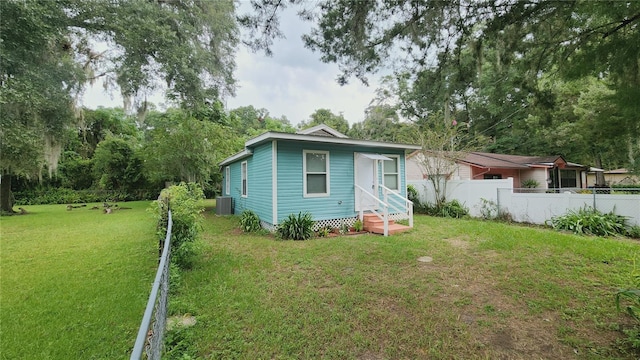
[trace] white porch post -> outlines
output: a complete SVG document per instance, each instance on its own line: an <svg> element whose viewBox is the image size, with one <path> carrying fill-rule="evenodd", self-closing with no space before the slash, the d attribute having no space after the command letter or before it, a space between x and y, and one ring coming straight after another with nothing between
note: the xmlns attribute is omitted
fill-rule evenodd
<svg viewBox="0 0 640 360"><path fill-rule="evenodd" d="M389 235L389 213L388 206L385 202L384 211L384 235L385 237Z"/></svg>
<svg viewBox="0 0 640 360"><path fill-rule="evenodd" d="M411 202L408 203L409 213L409 225L412 229L413 227L413 203Z"/></svg>

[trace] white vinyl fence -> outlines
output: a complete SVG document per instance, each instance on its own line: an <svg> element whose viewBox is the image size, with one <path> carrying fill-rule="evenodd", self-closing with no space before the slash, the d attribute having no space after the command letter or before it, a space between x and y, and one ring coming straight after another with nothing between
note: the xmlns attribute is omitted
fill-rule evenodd
<svg viewBox="0 0 640 360"><path fill-rule="evenodd" d="M627 216L627 224L640 226L640 195L599 193L596 191L590 194L583 194L571 192L555 193L518 193L510 189L500 188L498 192L498 203L501 210L509 212L515 221L522 222L541 224L555 216L562 215L571 210L576 210L587 207L592 207L603 213L613 212L618 215Z"/></svg>
<svg viewBox="0 0 640 360"><path fill-rule="evenodd" d="M564 214L570 210L576 210L586 207L594 207L598 210L605 213L612 211L616 214L626 216L630 225L640 225L640 195L599 193L598 191L588 194L580 194L570 191L558 193L547 193L542 189L513 189L513 178L495 180L449 180L446 187L447 201L455 199L469 208L471 216L480 217L483 199L493 202L503 211L508 212L515 221L539 224L543 224L552 217ZM416 189L422 202L434 202L435 196L432 183L427 180L421 181L407 181L408 185L413 185Z"/></svg>
<svg viewBox="0 0 640 360"><path fill-rule="evenodd" d="M446 199L449 201L456 199L470 210L470 215L474 217L480 217L481 199L485 199L497 203L498 201L498 194L497 189L502 188L513 188L513 178L492 180L451 180L446 183ZM408 181L407 184L415 187L419 194L421 203L435 203L435 193L432 182L426 180L420 181Z"/></svg>

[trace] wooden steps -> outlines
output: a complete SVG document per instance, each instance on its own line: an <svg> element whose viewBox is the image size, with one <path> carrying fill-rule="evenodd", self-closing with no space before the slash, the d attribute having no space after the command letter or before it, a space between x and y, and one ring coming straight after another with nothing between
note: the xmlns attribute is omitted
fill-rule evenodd
<svg viewBox="0 0 640 360"><path fill-rule="evenodd" d="M380 234L384 234L384 221L379 218L374 214L364 214L363 219L363 226L364 230L373 233ZM390 235L401 232L406 231L412 229L408 226L403 225L399 224L396 224L394 220L389 220L388 233Z"/></svg>

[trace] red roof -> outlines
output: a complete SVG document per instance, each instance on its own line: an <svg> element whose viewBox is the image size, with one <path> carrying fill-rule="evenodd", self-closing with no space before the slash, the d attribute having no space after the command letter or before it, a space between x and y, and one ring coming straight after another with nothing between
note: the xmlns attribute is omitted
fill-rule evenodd
<svg viewBox="0 0 640 360"><path fill-rule="evenodd" d="M567 162L561 155L543 156L533 156L511 155L491 153L481 152L471 152L458 161L472 166L484 168L524 169L535 168L535 167L552 168L556 166L574 168L587 168L580 164ZM422 152L418 150L408 155L408 159Z"/></svg>
<svg viewBox="0 0 640 360"><path fill-rule="evenodd" d="M490 153L478 152L471 152L464 157L461 162L474 166L485 168L498 168L521 169L525 169L533 167L544 167L551 168L558 164L568 165L562 156L558 155L552 156L531 156L511 155ZM583 167L579 164L571 164L580 167Z"/></svg>

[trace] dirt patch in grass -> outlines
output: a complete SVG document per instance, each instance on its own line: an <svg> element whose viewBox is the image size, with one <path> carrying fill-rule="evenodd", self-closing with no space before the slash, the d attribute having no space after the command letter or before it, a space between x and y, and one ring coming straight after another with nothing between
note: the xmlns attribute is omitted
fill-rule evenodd
<svg viewBox="0 0 640 360"><path fill-rule="evenodd" d="M456 237L458 238L448 238L444 239L447 243L456 248L466 250L470 248L471 247L471 243L470 243L468 238Z"/></svg>
<svg viewBox="0 0 640 360"><path fill-rule="evenodd" d="M558 323L552 320L549 315L533 317L527 316L528 310L524 303L505 294L496 286L495 279L481 266L463 266L459 264L444 264L424 264L429 272L438 273L445 283L436 299L439 308L450 308L456 316L456 323L441 324L441 331L455 331L462 328L469 337L469 342L477 345L479 351L492 358L501 359L522 359L539 358L543 359L560 358L572 358L576 356L572 348L559 342L557 338Z"/></svg>
<svg viewBox="0 0 640 360"><path fill-rule="evenodd" d="M184 328L194 326L197 322L195 317L189 314L185 314L183 315L172 316L167 319L167 324L166 326L169 331L178 327L182 327Z"/></svg>

